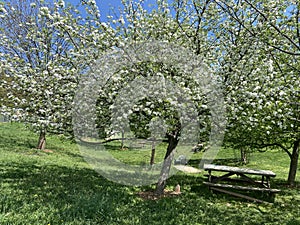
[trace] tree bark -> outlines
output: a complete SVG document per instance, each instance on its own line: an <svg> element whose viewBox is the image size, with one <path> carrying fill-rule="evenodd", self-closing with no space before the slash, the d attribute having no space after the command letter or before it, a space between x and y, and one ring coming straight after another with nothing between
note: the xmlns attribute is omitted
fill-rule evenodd
<svg viewBox="0 0 300 225"><path fill-rule="evenodd" d="M242 147L241 150L241 161L243 164L247 164L248 160L248 156L247 149L244 147Z"/></svg>
<svg viewBox="0 0 300 225"><path fill-rule="evenodd" d="M168 178L174 156L175 151L174 151L178 143L178 139L177 135L175 136L171 136L167 139L169 139L169 143L167 149L162 168L160 175L160 177L157 184L155 192L156 194L161 195L165 192L164 191L166 185L166 181Z"/></svg>
<svg viewBox="0 0 300 225"><path fill-rule="evenodd" d="M295 184L295 182L296 176L298 163L299 153L300 139L299 139L295 141L293 145L293 149L292 153L290 157L290 166L288 178L288 184L292 186L296 185Z"/></svg>
<svg viewBox="0 0 300 225"><path fill-rule="evenodd" d="M44 150L46 146L46 130L42 128L40 131L39 139L38 142L37 149Z"/></svg>
<svg viewBox="0 0 300 225"><path fill-rule="evenodd" d="M153 141L152 144L152 148L150 162L151 167L154 163L155 159L155 141Z"/></svg>
<svg viewBox="0 0 300 225"><path fill-rule="evenodd" d="M122 132L122 136L121 145L121 150L124 150L124 139L125 135L123 130Z"/></svg>

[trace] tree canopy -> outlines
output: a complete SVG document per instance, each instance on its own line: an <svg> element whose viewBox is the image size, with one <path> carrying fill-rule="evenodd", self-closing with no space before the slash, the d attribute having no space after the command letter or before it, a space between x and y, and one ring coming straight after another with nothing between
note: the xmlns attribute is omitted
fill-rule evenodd
<svg viewBox="0 0 300 225"><path fill-rule="evenodd" d="M102 89L95 91L96 101L81 111L88 115L93 112L89 107L95 105L96 113L91 117L95 123L92 127L88 122L84 126L97 129L96 136L107 137L112 130L121 129L124 120L129 121L129 126L137 136L150 137L150 122L159 118L169 126L165 130L169 143L165 160L170 156L172 161L172 153L182 136L182 122L178 113L182 102L167 97L160 102L155 94L142 97L133 105L125 100L138 93L131 84L136 79L144 79L150 85L154 76L161 78L156 84L161 85L164 78L181 88L168 91L176 97L176 90L189 96L195 107L198 123L198 141L205 141L212 145L210 137L212 132L218 137L216 142L223 142L222 132L213 132L216 127L223 128L225 123L221 112L226 111L227 126L224 144L236 148L247 147L260 150L280 148L289 155L291 160L288 181L292 186L295 182L299 154L300 132L300 83L299 74L300 38L300 3L296 1L277 0L273 1L224 0L175 0L171 2L164 0L158 0L156 6L149 12L143 6L143 1L122 1L125 8L105 22L100 22L100 12L94 0L80 1L85 7L86 15L82 16L76 7L59 0L52 4L41 1L2 2L0 6L0 44L1 76L5 76L0 85L1 108L3 113L14 115L17 120L23 121L41 133L39 147L43 147L46 132L61 133L73 137L77 130L72 125L73 108L78 102L73 99L83 83L91 78L103 81L106 71L113 72ZM158 48L161 55L170 57L168 63L157 55L138 58L139 49L127 49L128 45L147 49L144 53L153 53L152 48ZM204 71L197 70L205 64L209 74L202 83L190 76L195 72L204 75ZM124 51L127 58L136 57L126 61L131 63L125 65L117 61ZM120 100L121 114L115 114L114 103ZM182 55L167 52L175 45L175 50L181 49ZM106 60L116 64L111 67L100 60ZM215 99L221 99L224 95L224 105ZM96 69L105 66L105 71ZM209 94L217 98L208 99ZM164 43L159 47L154 43ZM216 105L221 108L214 111ZM223 90L222 97L218 91ZM188 59L189 63L181 64ZM121 92L122 88L128 92ZM121 94L127 97L122 99Z"/></svg>

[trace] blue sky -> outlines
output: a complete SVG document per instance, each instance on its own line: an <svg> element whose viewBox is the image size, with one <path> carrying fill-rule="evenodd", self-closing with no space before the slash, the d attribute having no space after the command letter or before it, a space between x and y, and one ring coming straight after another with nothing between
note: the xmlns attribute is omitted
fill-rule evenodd
<svg viewBox="0 0 300 225"><path fill-rule="evenodd" d="M106 21L107 16L111 14L112 12L112 10L110 9L114 8L119 9L117 8L122 7L121 0L96 0L97 4L98 8L99 7L101 15L101 19L102 21ZM148 9L150 4L155 4L156 0L145 0L145 4L144 6ZM65 0L65 2L69 2L74 5L76 5L81 1L79 0ZM118 12L118 10L115 11Z"/></svg>

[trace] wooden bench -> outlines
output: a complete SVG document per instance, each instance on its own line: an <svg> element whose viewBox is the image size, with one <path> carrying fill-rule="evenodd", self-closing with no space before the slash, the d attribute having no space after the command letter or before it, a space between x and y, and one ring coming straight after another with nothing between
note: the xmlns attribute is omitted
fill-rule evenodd
<svg viewBox="0 0 300 225"><path fill-rule="evenodd" d="M269 170L259 170L244 168L225 166L209 164L204 164L204 170L208 171L208 182L204 182L205 185L209 186L210 189L225 193L230 194L237 197L240 197L257 202L266 202L246 195L227 190L229 189L233 189L245 191L257 191L270 193L268 194L273 197L275 193L281 192L279 189L270 189L270 178L276 176L276 174ZM225 172L226 174L218 176L213 176L211 171ZM227 184L229 182L240 183L240 182L248 184L246 186L242 186L234 184ZM258 181L248 175L260 176L262 178ZM238 178L232 178L233 175L237 175ZM225 180L227 183L224 183Z"/></svg>
<svg viewBox="0 0 300 225"><path fill-rule="evenodd" d="M219 184L207 182L203 182L205 185L213 187L220 187L236 189L242 190L259 191L273 193L277 193L281 191L279 189L263 188L259 187L243 186L234 185L226 184Z"/></svg>

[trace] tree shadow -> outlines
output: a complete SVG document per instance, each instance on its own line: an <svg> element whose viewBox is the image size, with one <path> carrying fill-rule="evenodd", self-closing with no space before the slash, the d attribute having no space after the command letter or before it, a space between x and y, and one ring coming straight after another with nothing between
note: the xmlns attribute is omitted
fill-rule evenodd
<svg viewBox="0 0 300 225"><path fill-rule="evenodd" d="M49 165L50 166L41 166L30 163L23 164L21 163L16 163L12 164L0 164L2 168L1 174L2 190L0 197L1 206L0 211L13 214L23 212L19 209L24 209L23 213L28 214L29 211L47 211L51 214L50 219L47 223L53 224L69 223L78 220L83 220L87 221L91 220L96 221L100 224L105 224L105 221L113 221L115 217L115 210L120 202L130 202L131 195L124 186L113 183L105 179L94 171L86 168L73 168ZM5 186L9 186L10 190L6 191Z"/></svg>
<svg viewBox="0 0 300 225"><path fill-rule="evenodd" d="M144 200L138 197L137 193L141 190L153 190L153 185L138 188L121 185L108 181L92 169L81 167L69 167L54 165L40 165L33 162L20 163L0 162L1 173L0 214L11 215L22 214L24 223L31 224L133 224L192 224L196 223L205 224L214 224L226 222L230 224L242 224L244 217L237 212L241 209L231 208L226 218L222 216L224 211L223 204L240 204L248 200L239 199L226 195L212 192L203 183L206 179L203 174L189 175L180 172L168 179L168 189L180 184L182 194L175 197L170 197L158 200ZM253 212L247 212L248 218L256 218L257 212L252 208ZM40 221L29 214L45 214ZM262 222L267 220L268 216L260 214ZM279 180L276 184L280 185L283 180ZM284 193L287 199L290 193ZM300 204L298 199L294 204ZM15 224L12 218L11 224ZM247 210L243 210L244 215Z"/></svg>

